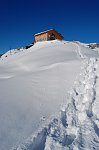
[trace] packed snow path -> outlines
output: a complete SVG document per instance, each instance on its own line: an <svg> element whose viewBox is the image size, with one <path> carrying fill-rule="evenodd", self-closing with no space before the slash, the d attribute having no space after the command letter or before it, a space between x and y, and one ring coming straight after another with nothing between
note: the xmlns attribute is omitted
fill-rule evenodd
<svg viewBox="0 0 99 150"><path fill-rule="evenodd" d="M82 54L79 45L77 45L78 49L77 53L82 59L83 57L83 64L81 73L80 73L78 81L75 81L74 85L71 91L70 91L66 100L70 102L67 106L67 104L62 107L60 113L58 114L46 123L46 125L41 128L37 133L29 138L25 143L14 149L15 150L99 150L99 114L98 116L99 111L97 105L98 103L99 105L99 101L96 97L96 84L98 79L97 72L97 68L98 60L95 58L89 58L83 55Z"/></svg>

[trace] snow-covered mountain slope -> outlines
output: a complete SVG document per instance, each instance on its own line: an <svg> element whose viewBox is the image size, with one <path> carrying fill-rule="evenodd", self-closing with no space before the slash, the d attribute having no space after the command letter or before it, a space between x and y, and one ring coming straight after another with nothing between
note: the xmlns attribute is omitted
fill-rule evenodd
<svg viewBox="0 0 99 150"><path fill-rule="evenodd" d="M41 42L37 43L32 47L27 50L22 50L14 54L9 55L5 54L0 61L0 140L1 150L6 150L10 148L20 144L20 146L11 149L24 150L47 150L82 149L87 150L94 148L98 150L99 145L98 136L98 110L97 106L98 102L98 98L96 101L96 95L95 89L97 76L96 75L97 64L96 57L98 60L98 52L90 49L84 46L84 44L72 42L61 41L51 41L49 42ZM59 111L62 106L61 112ZM81 75L79 77L80 71ZM94 57L96 58L89 58Z"/></svg>

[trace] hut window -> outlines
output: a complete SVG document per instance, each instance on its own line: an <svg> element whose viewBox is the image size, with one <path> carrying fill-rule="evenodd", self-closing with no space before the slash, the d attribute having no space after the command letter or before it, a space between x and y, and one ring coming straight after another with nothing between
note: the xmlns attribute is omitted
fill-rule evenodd
<svg viewBox="0 0 99 150"><path fill-rule="evenodd" d="M55 35L52 33L50 37L50 40L55 40Z"/></svg>

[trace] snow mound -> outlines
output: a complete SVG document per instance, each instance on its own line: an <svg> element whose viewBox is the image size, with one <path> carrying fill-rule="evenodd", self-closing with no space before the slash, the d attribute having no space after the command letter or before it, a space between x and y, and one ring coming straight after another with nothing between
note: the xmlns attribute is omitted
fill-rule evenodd
<svg viewBox="0 0 99 150"><path fill-rule="evenodd" d="M71 87L80 71L80 67L82 63L79 57L76 53L77 46L69 42L61 41L63 42L57 41L50 41L48 42L41 42L37 43L33 46L31 48L14 53L14 51L6 57L0 58L0 140L1 150L5 150L9 149L15 145L18 145L28 138L31 134L36 132L41 125L52 115L59 111L61 105L65 101L66 93Z"/></svg>
<svg viewBox="0 0 99 150"><path fill-rule="evenodd" d="M96 89L98 83L98 79L97 70L98 62L96 58L98 58L98 51L91 50L83 44L79 42L73 42L59 41L55 40L55 41L38 42L33 46L31 48L18 51L19 50L12 51L12 53L9 52L0 59L0 145L2 150L6 150L12 148L14 150L62 150L60 149L67 150L86 150L99 149L98 135L99 137L99 113L97 105L99 105L99 94ZM82 72L80 72L82 66ZM73 87L74 80L75 82Z"/></svg>

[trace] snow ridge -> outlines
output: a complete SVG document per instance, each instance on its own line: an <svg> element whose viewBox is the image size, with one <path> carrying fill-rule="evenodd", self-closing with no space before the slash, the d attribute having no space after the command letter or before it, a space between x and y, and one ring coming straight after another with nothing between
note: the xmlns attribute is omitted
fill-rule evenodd
<svg viewBox="0 0 99 150"><path fill-rule="evenodd" d="M83 60L83 64L82 71L80 75L79 80L75 82L74 86L70 92L69 91L69 95L67 99L69 99L72 101L67 105L62 107L59 116L54 117L52 120L50 120L48 124L40 130L39 130L37 134L30 137L26 142L15 148L12 149L15 150L98 150L99 148L99 127L98 129L99 119L93 111L93 107L96 100L96 88L97 76L96 72L97 68L97 59L93 58L86 58L84 59Z"/></svg>

